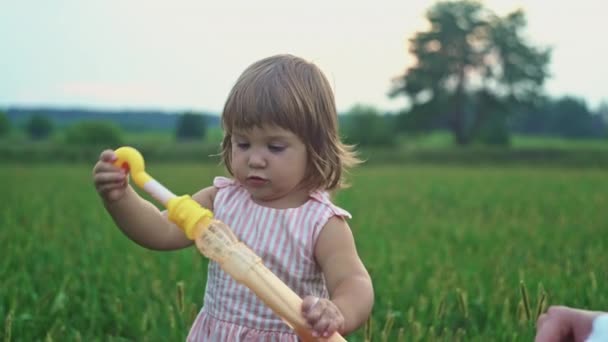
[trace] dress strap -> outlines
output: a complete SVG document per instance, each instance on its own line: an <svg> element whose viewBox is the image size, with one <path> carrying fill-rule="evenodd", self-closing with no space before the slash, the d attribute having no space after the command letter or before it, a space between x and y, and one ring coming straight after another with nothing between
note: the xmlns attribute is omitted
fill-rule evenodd
<svg viewBox="0 0 608 342"><path fill-rule="evenodd" d="M231 186L235 186L238 185L236 181L226 177L218 176L214 178L213 182L213 186L219 189Z"/></svg>

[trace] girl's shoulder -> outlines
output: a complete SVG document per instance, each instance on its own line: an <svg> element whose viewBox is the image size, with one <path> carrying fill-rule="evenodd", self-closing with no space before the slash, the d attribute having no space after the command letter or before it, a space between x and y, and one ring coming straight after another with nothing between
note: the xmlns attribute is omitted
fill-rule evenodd
<svg viewBox="0 0 608 342"><path fill-rule="evenodd" d="M352 215L349 212L333 203L328 192L324 191L315 191L310 194L310 197L314 202L323 204L326 209L327 214L329 217L334 216L351 219Z"/></svg>

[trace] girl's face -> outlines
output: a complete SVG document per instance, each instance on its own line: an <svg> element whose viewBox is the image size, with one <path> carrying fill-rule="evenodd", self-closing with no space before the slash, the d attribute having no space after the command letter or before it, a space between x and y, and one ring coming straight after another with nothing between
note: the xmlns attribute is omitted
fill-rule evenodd
<svg viewBox="0 0 608 342"><path fill-rule="evenodd" d="M280 208L296 207L304 203L308 197L308 191L300 187L305 176L307 167L307 152L306 147L299 137L290 131L274 126L263 125L246 130L234 130L231 139L232 148L231 163L234 176L249 192L257 203L268 206Z"/></svg>

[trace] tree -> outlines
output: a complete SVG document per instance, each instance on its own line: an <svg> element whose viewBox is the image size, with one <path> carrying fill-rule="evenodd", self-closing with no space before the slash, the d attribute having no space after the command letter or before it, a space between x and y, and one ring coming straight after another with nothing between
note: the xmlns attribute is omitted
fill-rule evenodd
<svg viewBox="0 0 608 342"><path fill-rule="evenodd" d="M100 145L111 147L118 147L123 144L122 132L118 126L108 121L82 121L71 126L66 129L65 140L67 143L81 146L84 145Z"/></svg>
<svg viewBox="0 0 608 342"><path fill-rule="evenodd" d="M200 140L204 139L206 132L207 127L205 117L200 114L190 112L180 115L177 121L176 136L177 140L191 140L196 139Z"/></svg>
<svg viewBox="0 0 608 342"><path fill-rule="evenodd" d="M552 135L556 133L552 131L554 117L553 112L553 100L548 97L543 97L532 106L514 113L510 118L510 129L512 132L526 135Z"/></svg>
<svg viewBox="0 0 608 342"><path fill-rule="evenodd" d="M512 116L510 123L512 131L523 134L528 134L552 136L559 136L567 138L601 138L606 137L606 131L607 123L602 119L601 106L596 113L591 112L584 100L570 96L565 96L557 99L546 98L540 101L533 107L528 110L518 112L517 114Z"/></svg>
<svg viewBox="0 0 608 342"><path fill-rule="evenodd" d="M411 109L404 115L421 116L445 116L457 144L467 144L481 131L487 121L491 121L493 114L503 118L516 107L532 102L540 94L547 72L550 50L535 48L524 40L521 32L526 23L523 11L516 11L502 18L497 16L477 2L465 0L452 2L439 2L429 9L426 16L430 24L430 30L416 33L410 40L410 53L416 58L416 63L405 71L404 75L395 79L390 96L406 95L411 103ZM493 123L504 121L506 126L506 120L494 118ZM496 108L487 105L494 103Z"/></svg>
<svg viewBox="0 0 608 342"><path fill-rule="evenodd" d="M608 124L608 101L602 101L599 106L597 110L597 114L603 121L607 126Z"/></svg>
<svg viewBox="0 0 608 342"><path fill-rule="evenodd" d="M565 138L581 138L601 135L595 128L593 117L586 104L583 100L572 97L563 97L555 102L552 107L552 113L554 117L553 124L553 131Z"/></svg>
<svg viewBox="0 0 608 342"><path fill-rule="evenodd" d="M47 116L41 115L34 115L29 118L26 124L25 128L28 134L32 139L37 140L44 139L48 137L51 133L53 129L53 124L51 120Z"/></svg>
<svg viewBox="0 0 608 342"><path fill-rule="evenodd" d="M4 112L0 111L0 137L7 135L10 130L10 122L7 115Z"/></svg>
<svg viewBox="0 0 608 342"><path fill-rule="evenodd" d="M503 101L502 101L493 94L487 91L481 91L477 93L476 100L477 98L476 106L479 113L474 127L476 140L488 145L508 145L510 142L509 128L507 119L508 115L508 109ZM483 120L479 119L482 115L481 113L491 113L491 115L487 115Z"/></svg>
<svg viewBox="0 0 608 342"><path fill-rule="evenodd" d="M383 116L373 107L361 105L355 105L347 114L344 119L344 123L345 141L351 144L356 144L362 146L388 146L394 144L394 133L388 122L388 118Z"/></svg>

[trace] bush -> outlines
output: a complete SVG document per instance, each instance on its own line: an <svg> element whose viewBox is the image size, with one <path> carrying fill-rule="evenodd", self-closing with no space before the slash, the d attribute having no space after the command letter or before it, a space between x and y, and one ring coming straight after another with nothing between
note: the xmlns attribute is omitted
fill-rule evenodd
<svg viewBox="0 0 608 342"><path fill-rule="evenodd" d="M50 118L46 116L42 115L34 115L29 118L26 124L25 128L27 133L31 139L38 140L44 139L48 137L52 133L53 129L53 124Z"/></svg>
<svg viewBox="0 0 608 342"><path fill-rule="evenodd" d="M502 113L493 113L486 121L482 126L477 138L480 142L487 145L502 146L508 146L510 143L510 134L508 129L507 118L506 114Z"/></svg>
<svg viewBox="0 0 608 342"><path fill-rule="evenodd" d="M5 113L0 111L0 137L7 135L10 130L10 122L6 114Z"/></svg>
<svg viewBox="0 0 608 342"><path fill-rule="evenodd" d="M119 127L110 122L104 121L82 121L67 128L65 136L65 141L69 144L93 146L118 146L123 144L123 140L122 133Z"/></svg>
<svg viewBox="0 0 608 342"><path fill-rule="evenodd" d="M180 115L177 122L176 135L177 140L200 140L204 139L206 131L206 124L205 117L202 115L194 113L187 113Z"/></svg>
<svg viewBox="0 0 608 342"><path fill-rule="evenodd" d="M366 106L356 105L347 114L344 119L344 128L345 142L362 146L392 146L395 142L395 136L394 131L391 127L390 121L393 117L383 116L374 108Z"/></svg>

